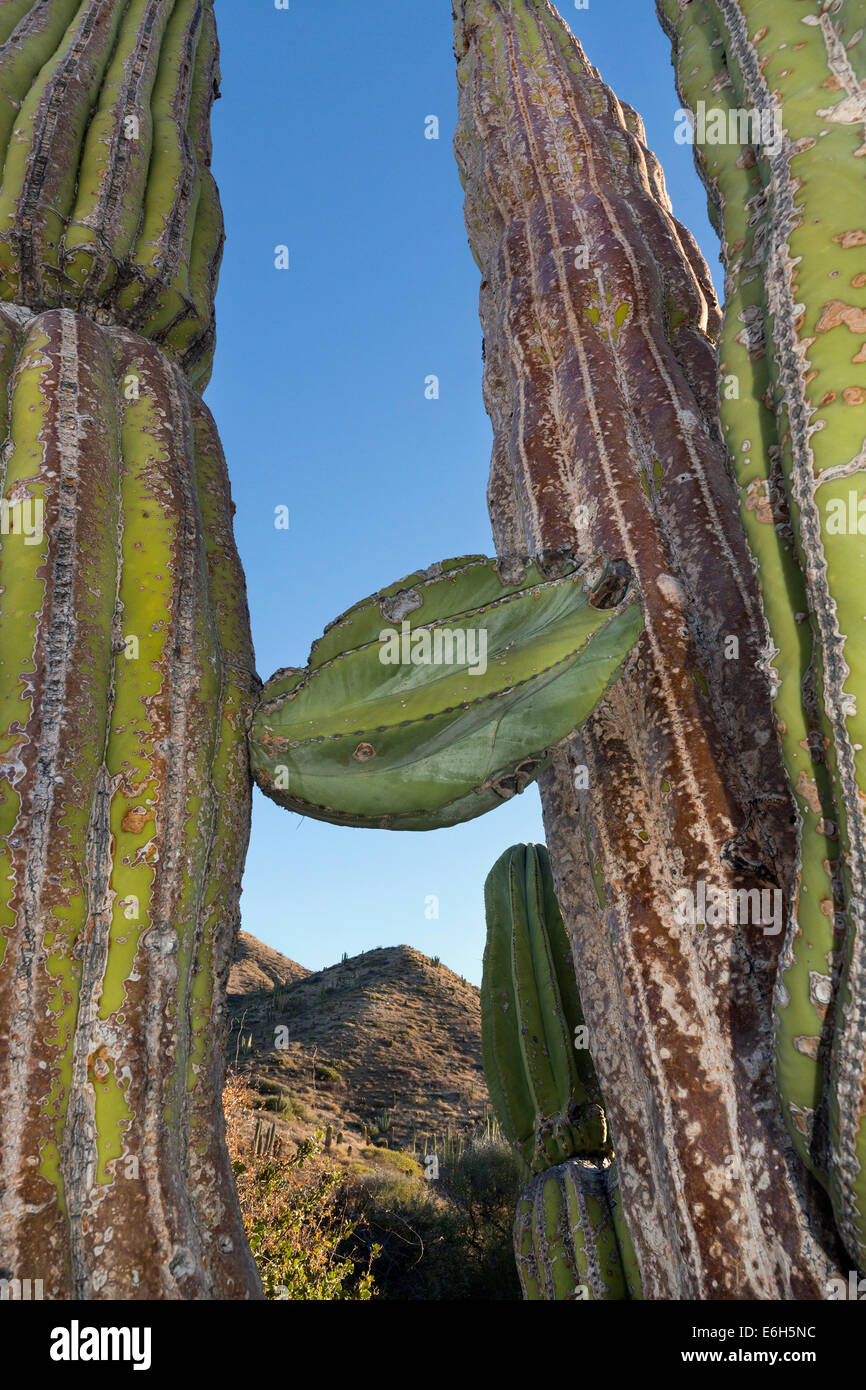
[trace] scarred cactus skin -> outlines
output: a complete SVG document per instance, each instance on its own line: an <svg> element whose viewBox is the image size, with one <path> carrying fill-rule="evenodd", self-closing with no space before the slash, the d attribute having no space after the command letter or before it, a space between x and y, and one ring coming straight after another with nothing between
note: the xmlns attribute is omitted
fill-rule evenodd
<svg viewBox="0 0 866 1390"><path fill-rule="evenodd" d="M616 678L642 627L642 614L627 566L598 559L581 565L560 554L540 559L522 557L496 562L477 556L448 560L389 586L336 619L313 647L307 669L279 671L265 685L250 735L252 768L265 794L291 810L333 823L400 830L436 829L478 816L523 789L540 773L552 747L583 721Z"/></svg>
<svg viewBox="0 0 866 1390"><path fill-rule="evenodd" d="M761 662L765 654L764 620L718 422L715 340L720 318L707 271L693 240L673 218L659 167L645 146L641 120L606 87L554 9L542 0L459 0L454 6L460 113L455 145L466 192L466 226L482 274L481 316L485 334L484 392L495 433L488 498L497 546L506 552L570 544L624 556L644 596L646 629L618 684L540 782L552 868L584 992L591 1046L617 1156L623 1199L648 1298L821 1298L841 1256L818 1188L793 1155L774 1094L771 996L784 938L753 924L684 925L673 911L677 888L777 889L790 883L796 851L788 791Z"/></svg>
<svg viewBox="0 0 866 1390"><path fill-rule="evenodd" d="M42 534L33 545L22 533L3 536L0 563L0 1257L12 1277L43 1279L46 1298L244 1298L261 1288L244 1235L219 1119L225 1021L224 991L237 931L240 881L249 828L250 784L245 737L255 689L243 577L232 540L231 505L224 460L210 415L181 372L145 340L64 309L14 317L0 309L0 409L3 413L2 497L44 507Z"/></svg>
<svg viewBox="0 0 866 1390"><path fill-rule="evenodd" d="M625 1254L619 1243L624 1228L615 1165L609 1160L595 1163L586 1159L574 1158L538 1174L519 1197L514 1226L514 1244L519 1277L525 1298L530 1301L547 1300L619 1301L640 1297L636 1265L626 1231Z"/></svg>
<svg viewBox="0 0 866 1390"><path fill-rule="evenodd" d="M531 1180L518 1202L514 1228L515 1256L526 1299L572 1298L619 1299L640 1297L640 1282L632 1244L623 1218L599 1086L590 1056L579 1033L584 1023L568 938L557 901L547 851L543 845L515 845L504 853L490 871L485 886L487 933L481 994L483 1062L491 1099L503 1133L518 1153Z"/></svg>
<svg viewBox="0 0 866 1390"><path fill-rule="evenodd" d="M866 485L866 232L863 225L866 100L862 85L866 64L862 8L835 4L662 0L658 14L674 42L678 81L685 105L723 112L776 111L779 135L768 142L715 142L706 122L695 124L695 149L724 245L727 297L720 370L739 379L739 399L721 397L721 416L738 483L743 517L758 569L769 634L777 723L799 821L800 852L777 994L776 1072L783 1110L800 1156L830 1189L839 1230L853 1261L866 1267L866 708L863 596L866 558L858 508Z"/></svg>
<svg viewBox="0 0 866 1390"><path fill-rule="evenodd" d="M210 167L209 114L219 81L217 40L212 5L201 0L45 0L0 6L0 298L35 310L68 305L102 322L122 324L156 343L184 367L192 384L202 390L208 379L214 344L213 301L224 236L219 199Z"/></svg>

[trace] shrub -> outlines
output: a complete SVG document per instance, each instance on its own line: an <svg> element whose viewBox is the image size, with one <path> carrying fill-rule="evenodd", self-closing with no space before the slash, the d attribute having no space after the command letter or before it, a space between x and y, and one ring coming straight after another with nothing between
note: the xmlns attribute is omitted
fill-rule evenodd
<svg viewBox="0 0 866 1390"><path fill-rule="evenodd" d="M359 1183L354 1201L362 1219L344 1246L356 1261L371 1257L371 1245L381 1247L371 1266L382 1298L390 1300L521 1300L521 1293L513 1255L512 1227L517 1200L523 1184L519 1163L508 1146L501 1140L478 1139L467 1142L452 1163L440 1161L439 1181L427 1181L403 1174L383 1175Z"/></svg>
<svg viewBox="0 0 866 1390"><path fill-rule="evenodd" d="M245 1121L255 1097L249 1087L239 1076L229 1076L223 1098L226 1120L228 1150L236 1180L245 1229L269 1299L368 1301L376 1292L370 1266L380 1253L375 1242L360 1239L358 1219L352 1212L348 1179L321 1157L322 1135L301 1144L291 1157L255 1155L245 1131ZM345 1248L354 1239L355 1253Z"/></svg>

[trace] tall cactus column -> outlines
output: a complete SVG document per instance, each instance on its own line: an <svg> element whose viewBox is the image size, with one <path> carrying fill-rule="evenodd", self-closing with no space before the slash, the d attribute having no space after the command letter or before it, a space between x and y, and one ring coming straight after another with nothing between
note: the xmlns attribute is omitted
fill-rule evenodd
<svg viewBox="0 0 866 1390"><path fill-rule="evenodd" d="M553 8L542 0L459 0L455 7L460 110L456 147L466 191L466 226L482 274L481 315L485 333L485 398L495 431L489 498L497 545L505 549L569 543L627 559L645 597L646 631L622 679L542 784L547 836L559 897L572 940L592 1052L616 1149L626 1219L635 1239L644 1294L648 1298L820 1298L838 1253L820 1190L796 1163L773 1090L772 990L782 943L781 922L712 919L698 907L691 922L677 911L678 889L698 900L701 884L725 892L787 889L795 853L791 808L760 663L766 653L763 620L718 426L713 339L720 321L706 268L691 237L673 218L658 165L645 147L640 119L606 88Z"/></svg>
<svg viewBox="0 0 866 1390"><path fill-rule="evenodd" d="M852 1262L866 1267L866 738L862 705L866 650L863 608L866 456L866 237L862 218L866 191L866 56L861 7L847 2L774 4L765 0L659 0L659 18L674 40L680 95L701 117L693 122L695 150L723 243L728 288L721 369L750 383L742 404L722 399L721 411L772 639L777 722L801 829L797 879L777 996L777 1076L782 1109L801 1156L831 1192L836 1219ZM732 135L740 125L748 130L745 146Z"/></svg>
<svg viewBox="0 0 866 1390"><path fill-rule="evenodd" d="M207 380L222 224L209 161L208 119L218 75L212 6L199 0L51 0L0 6L0 414L2 499L9 524L0 549L0 1268L7 1278L42 1280L46 1298L145 1298L260 1297L262 1288L246 1243L223 1137L224 993L237 928L240 879L248 835L251 785L245 737L256 687L243 579L233 540L228 480L216 429L196 390Z"/></svg>

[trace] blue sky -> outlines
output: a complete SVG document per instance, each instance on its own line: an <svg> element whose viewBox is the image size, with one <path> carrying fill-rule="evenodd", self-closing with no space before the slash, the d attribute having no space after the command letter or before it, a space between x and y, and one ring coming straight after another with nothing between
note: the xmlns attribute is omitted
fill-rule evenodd
<svg viewBox="0 0 866 1390"><path fill-rule="evenodd" d="M206 394L224 443L236 506L235 531L246 573L258 672L265 679L279 666L305 665L311 643L338 613L382 586L446 556L493 551L485 499L491 432L481 399L481 331L477 313L479 273L466 244L460 187L451 144L457 112L449 0L295 0L284 11L271 0L215 0L222 48L222 98L213 109L214 169L222 194L228 237L217 302L218 345L214 375ZM497 855L514 842L544 839L538 792L533 788L493 813L447 831L403 833L336 828L288 813L256 793L242 904L242 927L312 969L380 945L412 944L478 984L484 943L483 881ZM720 284L717 242L689 148L673 141L676 96L668 42L657 23L653 0L592 0L584 11L563 0L559 8L607 83L643 114L651 146L663 164L676 213L695 234ZM424 399L428 373L440 377L440 399ZM278 506L289 507L289 530L276 530L273 517ZM440 139L425 140L425 117L439 118ZM290 269L275 269L274 250L288 245Z"/></svg>

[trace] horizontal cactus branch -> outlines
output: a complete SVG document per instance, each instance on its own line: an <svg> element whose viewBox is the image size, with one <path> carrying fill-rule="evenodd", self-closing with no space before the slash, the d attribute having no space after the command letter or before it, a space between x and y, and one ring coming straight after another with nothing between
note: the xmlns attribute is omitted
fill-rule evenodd
<svg viewBox="0 0 866 1390"><path fill-rule="evenodd" d="M720 316L707 269L693 240L673 217L659 166L647 148L640 118L608 88L547 0L455 0L454 13L460 111L455 148L465 188L466 225L481 275L481 316L485 337L484 393L495 433L488 496L497 548L504 552L564 545L623 556L631 566L644 601L645 629L619 683L540 779L547 843L580 981L594 981L583 1000L646 1297L657 1298L820 1298L834 1259L815 1211L820 1195L791 1152L774 1093L771 995L784 940L754 924L688 926L675 914L676 895L705 881L724 891L786 891L793 879L796 847L787 779L777 743L766 673L766 627L719 423L716 345Z"/></svg>
<svg viewBox="0 0 866 1390"><path fill-rule="evenodd" d="M642 628L642 612L627 564L599 559L581 565L561 554L492 561L476 556L450 560L391 585L338 618L313 647L307 669L279 671L265 684L250 735L252 771L263 792L289 809L338 824L408 830L435 829L473 818L521 791L538 775L553 746L581 724L618 675Z"/></svg>
<svg viewBox="0 0 866 1390"><path fill-rule="evenodd" d="M739 486L742 513L756 562L770 636L776 717L801 832L797 876L777 991L776 1075L786 1121L801 1157L830 1189L839 1228L851 1258L866 1267L866 691L866 633L863 626L864 546L860 515L866 483L866 240L862 214L866 192L866 48L860 7L838 4L774 4L764 0L659 0L659 17L673 39L681 98L692 110L775 113L775 135L768 142L712 141L706 119L693 122L696 160L707 184L723 244L727 292L721 368L742 378L739 400L722 398L721 415Z"/></svg>
<svg viewBox="0 0 866 1390"><path fill-rule="evenodd" d="M259 1286L244 1237L220 1119L226 982L237 929L240 880L248 833L251 789L245 740L255 681L242 575L231 534L231 505L224 460L210 415L184 378L149 342L63 309L16 317L0 309L0 498L32 523L9 528L0 547L0 1145L0 1266L38 1272L51 1298L244 1297Z"/></svg>
<svg viewBox="0 0 866 1390"><path fill-rule="evenodd" d="M224 236L218 195L210 168L209 114L219 79L216 28L211 5L198 0L37 0L32 5L4 5L0 58L0 298L39 310L66 305L101 321L119 323L152 340L183 367L200 390L208 379L214 344L213 303Z"/></svg>

